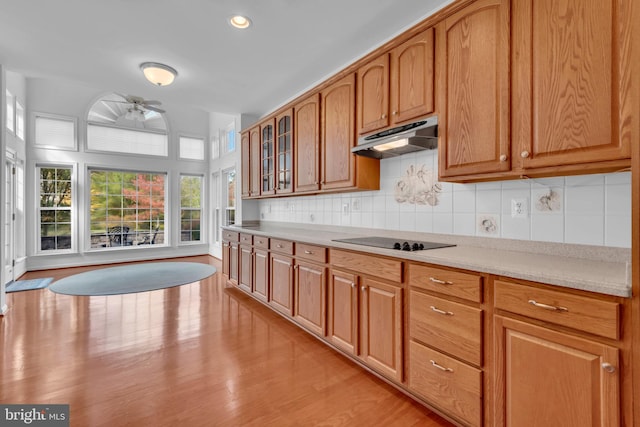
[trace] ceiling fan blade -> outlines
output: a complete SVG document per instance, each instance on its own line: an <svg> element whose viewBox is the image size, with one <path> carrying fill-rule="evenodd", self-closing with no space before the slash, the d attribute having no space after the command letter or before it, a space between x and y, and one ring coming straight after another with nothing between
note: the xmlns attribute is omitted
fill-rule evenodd
<svg viewBox="0 0 640 427"><path fill-rule="evenodd" d="M144 105L161 105L161 101L155 100L145 100L141 102Z"/></svg>
<svg viewBox="0 0 640 427"><path fill-rule="evenodd" d="M145 105L144 107L145 109L159 113L165 113L165 110L163 110L159 108L151 106L147 106Z"/></svg>
<svg viewBox="0 0 640 427"><path fill-rule="evenodd" d="M103 99L102 102L108 102L117 103L126 104L130 104L130 102L124 101L113 100L107 99Z"/></svg>

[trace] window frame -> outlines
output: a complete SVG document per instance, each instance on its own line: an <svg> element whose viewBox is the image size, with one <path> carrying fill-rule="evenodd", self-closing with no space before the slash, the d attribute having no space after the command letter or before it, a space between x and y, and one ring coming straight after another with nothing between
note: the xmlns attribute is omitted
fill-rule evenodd
<svg viewBox="0 0 640 427"><path fill-rule="evenodd" d="M9 89L5 89L5 104L6 112L4 115L4 130L11 135L16 135L16 96ZM11 118L9 115L11 111ZM11 127L8 126L11 124Z"/></svg>
<svg viewBox="0 0 640 427"><path fill-rule="evenodd" d="M14 110L15 114L15 136L23 142L25 141L26 137L26 110L24 106L20 103L16 96ZM21 115L22 119L22 125L20 130L19 123L20 123L19 118ZM20 115L19 110L23 113ZM18 131L21 130L21 132Z"/></svg>
<svg viewBox="0 0 640 427"><path fill-rule="evenodd" d="M34 148L39 149L66 151L78 151L78 121L77 117L60 115L40 112L33 112L31 115L32 143ZM36 129L38 116L45 119L64 121L73 123L73 147L61 147L48 144L37 144L36 136L37 134Z"/></svg>
<svg viewBox="0 0 640 427"><path fill-rule="evenodd" d="M77 163L51 162L37 162L34 168L35 180L35 191L36 197L34 198L35 212L34 224L35 232L35 255L38 256L42 255L46 256L60 254L73 254L78 253L77 237L78 233L77 216L78 197L77 192ZM71 248L67 249L42 250L41 219L41 205L40 201L41 189L41 174L40 172L42 168L47 169L55 168L58 169L71 169L71 206L69 206L71 222L71 235L70 240L71 244Z"/></svg>
<svg viewBox="0 0 640 427"><path fill-rule="evenodd" d="M171 150L171 144L169 132L160 131L151 129L136 129L94 122L87 122L85 129L85 139L84 148L85 152L90 153L134 157L140 157L152 159L166 159L170 158ZM160 155L137 153L118 151L101 150L93 148L89 148L89 140L88 136L89 132L89 126L103 127L126 131L148 133L165 136L166 138L166 154Z"/></svg>
<svg viewBox="0 0 640 427"><path fill-rule="evenodd" d="M238 195L238 174L236 166L233 166L222 170L222 193L221 210L222 214L221 223L224 226L235 225L237 220L236 216L239 198ZM232 171L234 175L234 204L233 208L234 214L234 219L233 223L229 223L229 214L230 209L228 205L229 195L229 180L228 176Z"/></svg>
<svg viewBox="0 0 640 427"><path fill-rule="evenodd" d="M85 252L98 253L108 251L135 250L140 250L154 248L164 248L170 245L170 228L171 220L170 216L171 212L170 203L171 199L170 190L170 172L166 170L137 170L129 168L106 166L102 164L87 164L85 167L85 186L88 190L83 195L85 203L87 207L85 214L86 224L85 229L86 233L85 242ZM162 244L146 245L129 245L113 247L112 246L100 247L92 247L91 239L92 233L91 229L92 225L91 218L91 171L98 171L143 174L153 174L164 175L164 218L163 223L164 227L163 232L164 240Z"/></svg>
<svg viewBox="0 0 640 427"><path fill-rule="evenodd" d="M206 219L204 216L205 194L205 175L199 174L180 173L179 178L180 195L179 212L179 223L180 221L178 244L181 245L189 245L206 243ZM199 240L182 240L182 214L185 209L182 205L182 177L195 177L200 178L200 205L199 209L200 215L200 228L199 233L200 237ZM185 208L194 211L197 209Z"/></svg>

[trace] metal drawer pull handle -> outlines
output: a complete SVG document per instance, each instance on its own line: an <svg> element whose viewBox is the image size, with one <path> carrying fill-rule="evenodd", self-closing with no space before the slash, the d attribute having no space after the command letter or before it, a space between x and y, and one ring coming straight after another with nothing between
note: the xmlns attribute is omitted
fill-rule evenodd
<svg viewBox="0 0 640 427"><path fill-rule="evenodd" d="M440 314L445 315L453 316L454 314L454 313L450 311L446 311L439 309L438 308L434 306L430 306L431 310L435 312Z"/></svg>
<svg viewBox="0 0 640 427"><path fill-rule="evenodd" d="M602 363L601 367L607 372L609 373L613 373L616 371L616 367L610 364L605 362L606 363Z"/></svg>
<svg viewBox="0 0 640 427"><path fill-rule="evenodd" d="M308 250L305 250L304 253L307 254L313 254L313 252Z"/></svg>
<svg viewBox="0 0 640 427"><path fill-rule="evenodd" d="M546 310L553 311L564 312L568 312L568 309L564 307L558 306L554 306L546 304L536 302L535 300L529 300L528 303L535 306Z"/></svg>
<svg viewBox="0 0 640 427"><path fill-rule="evenodd" d="M445 367L444 367L433 360L430 360L430 363L435 367L445 372L453 372L453 369Z"/></svg>
<svg viewBox="0 0 640 427"><path fill-rule="evenodd" d="M453 283L453 282L441 280L433 277L429 277L429 280L434 283L445 285L452 285Z"/></svg>

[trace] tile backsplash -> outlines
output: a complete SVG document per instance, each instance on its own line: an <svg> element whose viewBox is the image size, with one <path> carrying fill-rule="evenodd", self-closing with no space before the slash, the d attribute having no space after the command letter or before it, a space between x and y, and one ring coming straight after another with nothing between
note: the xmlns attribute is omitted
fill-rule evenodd
<svg viewBox="0 0 640 427"><path fill-rule="evenodd" d="M301 223L347 226L436 233L631 248L631 173L626 172L468 184L437 182L437 150L409 154L381 161L381 189L377 191L264 199L259 202L261 220Z"/></svg>

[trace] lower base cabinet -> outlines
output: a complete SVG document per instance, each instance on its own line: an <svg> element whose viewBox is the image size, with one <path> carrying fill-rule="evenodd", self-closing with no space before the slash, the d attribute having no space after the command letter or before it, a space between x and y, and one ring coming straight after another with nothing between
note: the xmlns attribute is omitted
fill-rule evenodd
<svg viewBox="0 0 640 427"><path fill-rule="evenodd" d="M482 371L420 344L414 341L409 342L409 388L435 406L443 409L472 426L482 426ZM532 424L525 423L518 425L523 426ZM550 423L546 425L563 425Z"/></svg>
<svg viewBox="0 0 640 427"><path fill-rule="evenodd" d="M325 336L326 326L326 288L327 268L323 266L297 260L294 269L295 273L294 288L294 296L295 300L294 309L294 319L309 330L321 336Z"/></svg>
<svg viewBox="0 0 640 427"><path fill-rule="evenodd" d="M619 387L619 358L618 349L607 345L501 316L495 316L496 348L496 377L495 426L504 426L618 426L620 418Z"/></svg>
<svg viewBox="0 0 640 427"><path fill-rule="evenodd" d="M265 250L256 249L254 252L253 291L254 296L259 299L266 302L268 301L269 279L269 253Z"/></svg>
<svg viewBox="0 0 640 427"><path fill-rule="evenodd" d="M293 316L293 257L272 253L270 257L270 278L269 299L269 304L279 311L289 316Z"/></svg>

